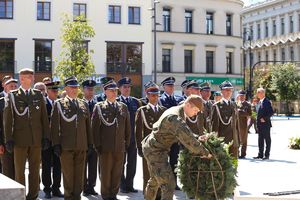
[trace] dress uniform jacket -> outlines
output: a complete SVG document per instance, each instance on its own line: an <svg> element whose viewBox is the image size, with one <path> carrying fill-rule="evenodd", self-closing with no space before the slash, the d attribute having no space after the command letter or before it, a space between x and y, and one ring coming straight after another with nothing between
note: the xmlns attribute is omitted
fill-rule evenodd
<svg viewBox="0 0 300 200"><path fill-rule="evenodd" d="M207 132L211 132L211 115L212 107L214 103L214 101L210 100L207 101L203 103L204 107L203 111L204 119L204 128L205 128Z"/></svg>
<svg viewBox="0 0 300 200"><path fill-rule="evenodd" d="M171 107L176 106L182 101L184 100L184 98L180 96L174 95L172 95L170 96L165 93L163 93L160 98L159 101L160 101L160 105L161 105L167 108L167 109Z"/></svg>

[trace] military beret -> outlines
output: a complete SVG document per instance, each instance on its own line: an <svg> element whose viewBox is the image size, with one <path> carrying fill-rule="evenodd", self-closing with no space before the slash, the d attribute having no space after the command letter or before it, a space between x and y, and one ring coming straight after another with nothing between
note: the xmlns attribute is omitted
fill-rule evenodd
<svg viewBox="0 0 300 200"><path fill-rule="evenodd" d="M203 90L211 90L210 84L207 82L202 82L204 83L200 84L200 88L201 92Z"/></svg>
<svg viewBox="0 0 300 200"><path fill-rule="evenodd" d="M182 89L183 88L186 88L186 85L191 81L189 80L184 80L181 84Z"/></svg>
<svg viewBox="0 0 300 200"><path fill-rule="evenodd" d="M221 92L220 91L216 91L214 94L214 96L221 96Z"/></svg>
<svg viewBox="0 0 300 200"><path fill-rule="evenodd" d="M13 82L16 83L18 83L18 80L16 79L10 78L12 79L8 79L4 84L6 85Z"/></svg>
<svg viewBox="0 0 300 200"><path fill-rule="evenodd" d="M155 83L152 81L147 82L144 86L145 88L145 92L148 94L157 94L161 93L159 91L159 86Z"/></svg>
<svg viewBox="0 0 300 200"><path fill-rule="evenodd" d="M195 80L191 80L191 82L190 80L186 86L187 90L189 88L200 89L198 82Z"/></svg>
<svg viewBox="0 0 300 200"><path fill-rule="evenodd" d="M33 75L34 73L34 71L32 69L28 68L24 68L20 70L19 73L21 75L25 75L29 74Z"/></svg>
<svg viewBox="0 0 300 200"><path fill-rule="evenodd" d="M131 85L131 81L132 81L129 77L125 77L121 79L118 81L118 86L120 87L124 85Z"/></svg>
<svg viewBox="0 0 300 200"><path fill-rule="evenodd" d="M66 78L64 81L65 86L78 87L80 86L78 82L76 77L75 76L71 76L71 77Z"/></svg>
<svg viewBox="0 0 300 200"><path fill-rule="evenodd" d="M59 89L60 85L60 81L52 81L54 82L50 82L45 84L48 90L49 89Z"/></svg>
<svg viewBox="0 0 300 200"><path fill-rule="evenodd" d="M164 85L162 86L167 85L174 85L174 84L176 80L174 77L169 77L165 79L161 82L161 85Z"/></svg>
<svg viewBox="0 0 300 200"><path fill-rule="evenodd" d="M111 89L119 89L116 83L113 78L109 77L103 77L101 80L102 86L103 84L103 88L104 90Z"/></svg>
<svg viewBox="0 0 300 200"><path fill-rule="evenodd" d="M226 80L227 81L225 81L219 85L219 86L221 90L228 89L233 89L233 87L231 83L230 82Z"/></svg>
<svg viewBox="0 0 300 200"><path fill-rule="evenodd" d="M238 95L246 95L246 91L244 90L240 90L238 93Z"/></svg>
<svg viewBox="0 0 300 200"><path fill-rule="evenodd" d="M92 80L88 79L90 80L86 80L82 82L82 87L95 87L96 85L96 81Z"/></svg>

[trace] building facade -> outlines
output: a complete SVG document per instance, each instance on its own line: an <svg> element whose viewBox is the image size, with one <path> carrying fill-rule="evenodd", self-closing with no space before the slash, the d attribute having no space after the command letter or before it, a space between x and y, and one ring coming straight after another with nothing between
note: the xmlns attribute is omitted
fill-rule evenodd
<svg viewBox="0 0 300 200"><path fill-rule="evenodd" d="M239 0L200 0L202 1L192 0L179 1L171 0L164 0L157 4L157 22L161 25L157 25L157 78L158 82L171 75L176 78L176 88L177 92L181 90L180 85L183 80L188 79L197 79L199 82L208 81L212 83L213 90L219 90L218 85L225 80L231 80L237 89L243 88L243 84L241 62L241 45L242 45L240 13L243 6L243 2Z"/></svg>
<svg viewBox="0 0 300 200"><path fill-rule="evenodd" d="M128 76L132 77L135 85L135 90L140 93L143 82L147 82L152 76L152 57L151 12L147 10L151 5L151 1L127 0L104 0L100 1L90 0L73 0L69 1L55 0L0 0L0 76L8 74L13 74L17 78L17 72L24 67L28 67L34 69L36 73L36 81L40 81L43 77L51 75L60 58L61 42L62 15L65 13L72 17L83 14L93 27L96 35L87 41L88 50L93 50L92 59L95 66L96 73L93 77L98 82L102 76L107 75L115 77L117 79L123 76Z"/></svg>
<svg viewBox="0 0 300 200"><path fill-rule="evenodd" d="M277 63L283 61L299 61L300 57L300 4L299 0L269 0L243 8L242 18L244 41L244 50L245 48L244 60L245 66L250 66L250 58L251 60L251 66L255 65L257 62L261 62L261 65Z"/></svg>

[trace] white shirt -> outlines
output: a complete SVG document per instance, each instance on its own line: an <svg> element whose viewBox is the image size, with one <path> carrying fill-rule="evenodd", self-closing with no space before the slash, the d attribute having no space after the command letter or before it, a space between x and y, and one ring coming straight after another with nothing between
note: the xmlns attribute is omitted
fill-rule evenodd
<svg viewBox="0 0 300 200"><path fill-rule="evenodd" d="M264 98L260 100L260 104L262 104L263 100L264 102L265 96Z"/></svg>
<svg viewBox="0 0 300 200"><path fill-rule="evenodd" d="M157 112L158 110L158 104L154 105L150 103L149 104L150 106L155 113L155 107Z"/></svg>
<svg viewBox="0 0 300 200"><path fill-rule="evenodd" d="M24 89L21 85L20 87L23 91L26 95L26 89ZM30 89L32 89L31 88L27 89L28 93L30 93Z"/></svg>

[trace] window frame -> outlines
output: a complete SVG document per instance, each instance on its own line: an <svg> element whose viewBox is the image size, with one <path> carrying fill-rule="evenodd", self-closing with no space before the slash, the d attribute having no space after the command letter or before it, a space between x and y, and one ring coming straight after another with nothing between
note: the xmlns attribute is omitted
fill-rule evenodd
<svg viewBox="0 0 300 200"><path fill-rule="evenodd" d="M53 62L54 62L53 59L53 41L55 40L51 39L33 39L34 41L34 68L36 72L52 72L53 68L52 70ZM51 46L51 51L50 53L51 61L46 61L46 60L41 61L37 61L36 59L37 55L36 53L38 52L42 52L43 54L44 55L45 55L44 51L37 51L36 45L37 47L37 42L49 42ZM37 70L37 63L41 63L42 66L39 68L42 68L42 70ZM50 62L50 70L45 70L46 68L47 62ZM44 57L45 59L45 56Z"/></svg>
<svg viewBox="0 0 300 200"><path fill-rule="evenodd" d="M233 72L233 52L229 51L226 51L226 74L232 74Z"/></svg>
<svg viewBox="0 0 300 200"><path fill-rule="evenodd" d="M232 19L232 14L228 14L227 12L226 17L226 35L228 36L232 36L233 34L232 33L233 28L232 24L233 26ZM229 27L228 25L229 22ZM231 20L228 20L229 19Z"/></svg>
<svg viewBox="0 0 300 200"><path fill-rule="evenodd" d="M215 64L215 59L214 61L215 57L215 51L210 50L206 50L206 73L211 74L215 73L214 72ZM212 55L211 59L209 56L208 58L208 53L213 53L210 55ZM212 63L212 66L209 66L210 63ZM207 62L210 61L212 62Z"/></svg>
<svg viewBox="0 0 300 200"><path fill-rule="evenodd" d="M51 2L38 1L37 4L37 20L40 21L51 21ZM45 9L44 6L45 4L49 4L49 19L45 18L45 11L44 13ZM39 18L38 11L38 4L41 3L42 5L42 14L43 18Z"/></svg>
<svg viewBox="0 0 300 200"><path fill-rule="evenodd" d="M190 49L184 49L184 73L193 73L193 57L194 51ZM191 55L186 55L187 52L191 53L189 54ZM188 65L186 64L190 64L190 66ZM189 58L189 60L186 59Z"/></svg>
<svg viewBox="0 0 300 200"><path fill-rule="evenodd" d="M15 56L15 40L17 39L8 39L4 38L2 39L1 37L0 42L1 43L11 43L12 45L13 51L12 51L8 53L12 53L13 57L12 55L13 58L12 61L8 61L6 59L6 63L5 61L4 64L8 65L12 62L13 68L10 70L6 70L2 69L4 70L0 69L0 71L1 73L6 72L14 72L15 70L15 63L16 65Z"/></svg>
<svg viewBox="0 0 300 200"><path fill-rule="evenodd" d="M113 10L113 17L114 21L110 21L110 17L108 15L108 23L111 24L121 24L121 17L122 19L121 14L122 14L121 7L120 5L109 5L108 8L108 12L109 12L110 12L110 8L114 9ZM117 18L116 17L115 12L116 14L116 8L119 8L119 22L114 20ZM110 13L107 13L109 14L110 14Z"/></svg>
<svg viewBox="0 0 300 200"><path fill-rule="evenodd" d="M185 10L185 33L193 33L193 11L191 10ZM189 17L186 16L186 14L191 14L191 16Z"/></svg>
<svg viewBox="0 0 300 200"><path fill-rule="evenodd" d="M171 9L167 8L163 8L163 30L165 32L171 32ZM164 13L165 13L166 10L169 14L170 15L165 15ZM168 22L167 24L165 23Z"/></svg>
<svg viewBox="0 0 300 200"><path fill-rule="evenodd" d="M13 19L14 17L14 0L0 0L1 1L3 1L5 5L4 7L5 9L5 16L3 17L0 16L0 19ZM8 8L7 5L8 1L11 1L12 5L11 10L11 17L8 17L7 13L9 12L7 12Z"/></svg>
<svg viewBox="0 0 300 200"><path fill-rule="evenodd" d="M209 35L213 35L214 33L214 13L212 12L206 12L206 34ZM211 31L209 28L210 26L209 25L210 23L208 22L211 22ZM210 16L211 18L208 17Z"/></svg>
<svg viewBox="0 0 300 200"><path fill-rule="evenodd" d="M84 6L85 7L84 12L84 17L86 20L87 16L87 4L85 3L73 3L73 20L76 21L77 21L76 18L80 16L81 5L82 6ZM78 14L77 12L75 16L74 9L75 5L78 5L79 7L78 11L80 12Z"/></svg>
<svg viewBox="0 0 300 200"><path fill-rule="evenodd" d="M162 72L167 73L171 72L172 62L172 49L168 48L162 48ZM164 64L167 62L165 58L169 57L167 58L169 58L168 62L168 66L166 68ZM164 54L164 50L167 50L168 52L168 54Z"/></svg>
<svg viewBox="0 0 300 200"><path fill-rule="evenodd" d="M128 24L133 25L141 25L141 7L135 6L129 6L128 9ZM138 9L139 13L139 22L135 22L135 9ZM132 11L132 16L133 22L130 21L130 11Z"/></svg>

